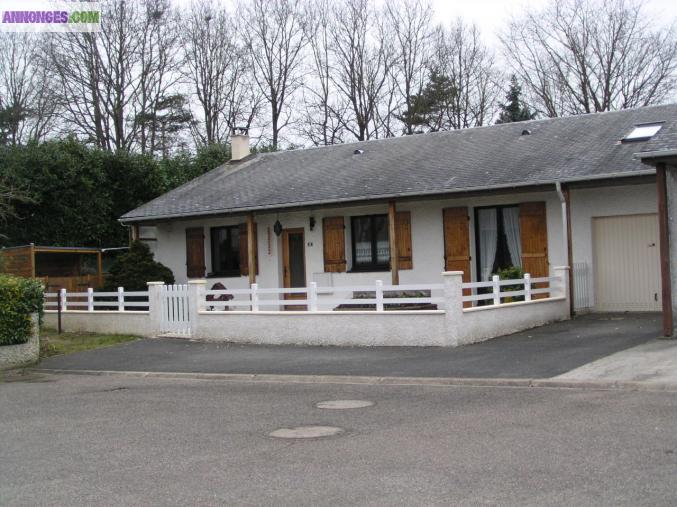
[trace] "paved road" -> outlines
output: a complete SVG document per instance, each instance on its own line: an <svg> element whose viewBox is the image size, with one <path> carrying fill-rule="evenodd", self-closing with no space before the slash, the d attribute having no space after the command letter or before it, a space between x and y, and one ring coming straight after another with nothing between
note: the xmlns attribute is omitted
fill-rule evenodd
<svg viewBox="0 0 677 507"><path fill-rule="evenodd" d="M40 363L42 368L63 369L170 372L286 374L293 375L337 375L441 377L550 378L613 353L650 341L660 335L660 316L656 314L615 315L587 315L572 321L559 323L474 345L456 348L428 348L392 347L355 348L236 345L191 342L179 339L161 339L141 340L116 347L50 358Z"/></svg>
<svg viewBox="0 0 677 507"><path fill-rule="evenodd" d="M43 378L48 381L0 383L0 505L24 506L45 505L89 506L94 505L485 505L553 506L557 505L674 506L677 498L677 394L542 389L300 385L56 375ZM306 441L275 440L267 435L274 429L312 424L333 425L347 430L338 437ZM377 402L373 407L350 411L315 409L316 401L360 398Z"/></svg>

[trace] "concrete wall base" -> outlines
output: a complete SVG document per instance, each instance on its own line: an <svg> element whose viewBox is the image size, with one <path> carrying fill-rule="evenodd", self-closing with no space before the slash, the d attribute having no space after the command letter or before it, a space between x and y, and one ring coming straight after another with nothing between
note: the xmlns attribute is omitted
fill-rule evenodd
<svg viewBox="0 0 677 507"><path fill-rule="evenodd" d="M32 317L33 323L31 336L27 343L14 345L0 346L0 371L7 370L29 366L35 363L39 360L39 328L37 320L37 315Z"/></svg>
<svg viewBox="0 0 677 507"><path fill-rule="evenodd" d="M463 331L458 344L462 345L481 342L489 339L514 333L562 320L568 320L569 316L567 310L568 300L563 297L544 300L537 300L530 302L518 302L505 304L498 307L487 306L465 309L463 313Z"/></svg>
<svg viewBox="0 0 677 507"><path fill-rule="evenodd" d="M206 311L199 314L199 324L192 334L192 338L213 341L223 341L241 343L350 346L448 346L445 329L445 316L443 311L419 312L387 312L383 313L323 312L314 313L304 312L210 312Z"/></svg>

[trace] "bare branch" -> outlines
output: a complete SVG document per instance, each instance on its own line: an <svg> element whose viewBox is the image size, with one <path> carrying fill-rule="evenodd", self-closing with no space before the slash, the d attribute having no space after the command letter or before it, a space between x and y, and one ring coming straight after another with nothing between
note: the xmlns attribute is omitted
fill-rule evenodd
<svg viewBox="0 0 677 507"><path fill-rule="evenodd" d="M507 31L501 38L506 57L524 84L530 100L543 115L557 116L604 111L650 105L669 99L676 82L677 56L677 41L674 27L662 29L648 18L641 3L633 0L553 0L543 11L529 13L511 22Z"/></svg>

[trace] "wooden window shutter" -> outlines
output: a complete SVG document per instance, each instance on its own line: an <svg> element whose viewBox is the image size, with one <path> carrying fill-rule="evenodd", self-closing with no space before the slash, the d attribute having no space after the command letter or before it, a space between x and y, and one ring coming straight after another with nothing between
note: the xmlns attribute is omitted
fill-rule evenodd
<svg viewBox="0 0 677 507"><path fill-rule="evenodd" d="M522 267L523 271L530 274L532 278L549 276L548 255L547 223L546 216L546 202L529 202L520 204L520 227ZM532 287L537 288L548 287L545 284L534 284ZM536 299L546 297L545 293L532 296Z"/></svg>
<svg viewBox="0 0 677 507"><path fill-rule="evenodd" d="M443 213L444 245L444 267L445 271L463 271L462 281L468 284L471 280L469 221L468 207L444 208ZM463 295L467 296L472 294L472 289L463 289ZM464 302L463 307L472 307L472 302Z"/></svg>
<svg viewBox="0 0 677 507"><path fill-rule="evenodd" d="M395 223L396 227L396 232L398 259L398 265L399 269L413 269L413 267L411 233L411 217L409 211L398 211L396 215Z"/></svg>
<svg viewBox="0 0 677 507"><path fill-rule="evenodd" d="M186 228L186 255L187 277L190 278L201 278L205 276L205 270L204 235L203 228L200 227L196 228Z"/></svg>
<svg viewBox="0 0 677 507"><path fill-rule="evenodd" d="M340 217L325 217L323 220L323 240L324 272L346 272L345 237L345 232L344 217Z"/></svg>
<svg viewBox="0 0 677 507"><path fill-rule="evenodd" d="M245 223L239 225L239 255L240 275L245 276L249 276L248 261L248 239L247 224ZM257 276L259 273L258 255L257 232L257 224L254 222L254 257Z"/></svg>

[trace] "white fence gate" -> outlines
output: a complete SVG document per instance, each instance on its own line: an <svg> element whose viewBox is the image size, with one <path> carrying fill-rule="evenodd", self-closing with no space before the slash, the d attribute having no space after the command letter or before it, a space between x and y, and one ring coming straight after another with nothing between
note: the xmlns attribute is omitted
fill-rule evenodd
<svg viewBox="0 0 677 507"><path fill-rule="evenodd" d="M189 309L188 286L184 284L176 285L163 285L160 292L161 312L160 332L165 335L178 335L184 337L191 335L191 328L189 318Z"/></svg>

